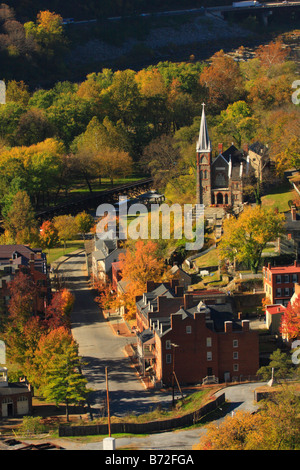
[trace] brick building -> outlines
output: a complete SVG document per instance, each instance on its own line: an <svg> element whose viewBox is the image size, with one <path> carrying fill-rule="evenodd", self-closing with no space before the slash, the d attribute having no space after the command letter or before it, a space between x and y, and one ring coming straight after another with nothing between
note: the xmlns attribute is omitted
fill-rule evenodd
<svg viewBox="0 0 300 470"><path fill-rule="evenodd" d="M203 104L199 135L196 148L197 159L196 164L197 169L196 200L197 204L224 206L232 205L237 207L243 203L243 178L247 162L244 156L244 152L240 151L232 144L227 150L223 151L223 145L219 144L217 156L213 156L211 143L209 137L204 108Z"/></svg>
<svg viewBox="0 0 300 470"><path fill-rule="evenodd" d="M0 418L9 417L15 417L24 415L31 414L32 410L32 391L30 386L24 382L9 383L7 379L7 368L3 367L0 367Z"/></svg>
<svg viewBox="0 0 300 470"><path fill-rule="evenodd" d="M281 304L286 306L289 302L294 293L294 284L300 282L300 264L296 260L293 265L289 266L283 266L273 267L269 264L263 267L263 274L264 290L267 296L270 300L270 304Z"/></svg>
<svg viewBox="0 0 300 470"><path fill-rule="evenodd" d="M183 298L177 298L178 302L183 302L180 308L175 310L176 296L165 295L163 302L163 313L161 308L151 310L148 303L148 317L149 327L143 329L148 323L138 323L137 342L138 355L143 373L147 371L154 382L167 385L172 384L173 369L180 384L202 383L207 376L215 376L219 382L228 381L247 376L255 376L259 366L259 349L257 332L250 329L248 321L238 321L234 318L231 305L225 294L215 291L215 293L203 291L195 294L184 294ZM151 299L149 295L137 300L137 318L142 315L143 305L147 299L153 302L156 294L161 293L162 288L156 288ZM159 307L161 299L159 295L154 303Z"/></svg>
<svg viewBox="0 0 300 470"><path fill-rule="evenodd" d="M34 304L35 313L43 314L51 298L51 287L47 267L46 255L39 249L32 249L24 245L0 245L0 299L2 306L6 309L9 299L8 285L15 277L20 272L21 272L31 277L32 281L37 287L37 293Z"/></svg>

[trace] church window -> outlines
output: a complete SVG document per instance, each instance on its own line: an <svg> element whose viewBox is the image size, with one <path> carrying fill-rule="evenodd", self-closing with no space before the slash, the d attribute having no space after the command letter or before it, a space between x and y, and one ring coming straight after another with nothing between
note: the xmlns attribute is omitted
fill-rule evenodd
<svg viewBox="0 0 300 470"><path fill-rule="evenodd" d="M200 161L202 165L203 164L208 164L208 161L206 156L202 156Z"/></svg>
<svg viewBox="0 0 300 470"><path fill-rule="evenodd" d="M225 178L223 174L217 174L216 179L215 181L217 186L224 187L225 187L226 183Z"/></svg>

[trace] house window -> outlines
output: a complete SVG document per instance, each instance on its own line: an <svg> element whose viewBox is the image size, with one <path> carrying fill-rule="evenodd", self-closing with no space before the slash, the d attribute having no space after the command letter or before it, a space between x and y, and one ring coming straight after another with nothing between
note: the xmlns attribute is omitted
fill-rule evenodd
<svg viewBox="0 0 300 470"><path fill-rule="evenodd" d="M166 364L171 364L172 360L172 355L170 354L166 354Z"/></svg>
<svg viewBox="0 0 300 470"><path fill-rule="evenodd" d="M292 277L292 281L294 282L298 282L298 278L297 274L293 274Z"/></svg>
<svg viewBox="0 0 300 470"><path fill-rule="evenodd" d="M284 291L284 295L287 296L285 297L290 296L290 289L289 288L285 288Z"/></svg>
<svg viewBox="0 0 300 470"><path fill-rule="evenodd" d="M187 327L186 325L186 332L187 334L191 334L192 330L192 328L189 324Z"/></svg>
<svg viewBox="0 0 300 470"><path fill-rule="evenodd" d="M285 283L289 283L289 276L290 275L286 274L284 276L284 281Z"/></svg>
<svg viewBox="0 0 300 470"><path fill-rule="evenodd" d="M276 275L276 283L279 284L281 283L281 275Z"/></svg>
<svg viewBox="0 0 300 470"><path fill-rule="evenodd" d="M211 361L212 359L212 352L211 351L207 351L207 361Z"/></svg>
<svg viewBox="0 0 300 470"><path fill-rule="evenodd" d="M238 340L233 340L233 346L234 348L238 347Z"/></svg>
<svg viewBox="0 0 300 470"><path fill-rule="evenodd" d="M211 337L207 337L206 340L206 345L207 347L211 347L212 345L212 338Z"/></svg>
<svg viewBox="0 0 300 470"><path fill-rule="evenodd" d="M170 340L166 340L166 346L165 344L166 349L169 349L167 350L171 349L171 341Z"/></svg>
<svg viewBox="0 0 300 470"><path fill-rule="evenodd" d="M236 352L233 352L233 359L236 359L237 361L238 357L238 352L234 351Z"/></svg>
<svg viewBox="0 0 300 470"><path fill-rule="evenodd" d="M281 288L277 288L276 290L276 294L277 298L279 296L281 296Z"/></svg>
<svg viewBox="0 0 300 470"><path fill-rule="evenodd" d="M233 364L233 368L234 372L237 372L239 369L239 365L237 364Z"/></svg>

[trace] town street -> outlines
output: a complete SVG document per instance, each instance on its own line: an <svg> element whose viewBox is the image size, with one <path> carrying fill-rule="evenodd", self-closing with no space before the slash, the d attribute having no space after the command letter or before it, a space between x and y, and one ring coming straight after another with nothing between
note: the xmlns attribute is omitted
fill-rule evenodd
<svg viewBox="0 0 300 470"><path fill-rule="evenodd" d="M124 415L130 412L141 413L160 404L171 404L172 397L170 393L163 393L159 391L153 392L146 390L136 374L135 370L131 365L129 358L124 355L124 348L131 338L120 337L115 335L95 302L93 293L89 286L88 276L85 267L85 253L81 252L74 255L59 266L59 275L65 280L67 287L75 294L75 304L71 319L73 336L79 345L79 353L84 363L83 372L88 381L88 387L93 390L91 397L91 408L101 414L101 408L105 404L106 392L105 367L108 371L110 404L111 415Z"/></svg>
<svg viewBox="0 0 300 470"><path fill-rule="evenodd" d="M106 395L105 366L108 368L111 415L121 416L131 412L139 413L144 412L160 404L170 405L172 399L171 394L158 391L151 392L146 390L137 376L123 350L126 343L130 338L116 336L99 310L89 285L85 265L85 253L81 252L71 257L60 265L59 272L76 297L72 318L72 329L74 337L79 345L79 352L85 363L83 372L88 381L88 387L93 390L91 398L91 405L94 415L101 414L101 407L104 403ZM193 446L197 444L202 434L206 432L205 427L195 429L161 433L143 437L117 438L116 443L116 449L137 449L192 450ZM230 405L227 410L229 414L239 409L252 412L258 409L254 400L254 391L257 386L265 384L250 383L236 386L230 386L225 389L225 396ZM70 440L58 439L57 442L67 450L102 450L102 441L85 444L74 443ZM218 393L223 393L223 389Z"/></svg>

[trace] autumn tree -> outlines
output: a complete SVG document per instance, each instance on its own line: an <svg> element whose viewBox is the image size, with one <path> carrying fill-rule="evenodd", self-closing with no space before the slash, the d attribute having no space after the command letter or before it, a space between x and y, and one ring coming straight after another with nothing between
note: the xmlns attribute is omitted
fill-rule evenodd
<svg viewBox="0 0 300 470"><path fill-rule="evenodd" d="M24 24L24 26L26 33L26 37L33 38L42 49L43 54L48 54L51 58L56 50L56 54L66 42L63 32L63 20L60 15L50 11L46 10L47 11L40 11L37 15L36 23L31 21Z"/></svg>
<svg viewBox="0 0 300 470"><path fill-rule="evenodd" d="M40 229L40 238L42 242L42 246L45 248L49 249L54 247L58 245L59 239L58 232L53 222L49 221L44 221Z"/></svg>
<svg viewBox="0 0 300 470"><path fill-rule="evenodd" d="M74 303L75 299L74 295L68 290L65 288L54 293L49 304L46 309L46 316L47 326L49 330L52 330L63 326L69 329L71 325L70 318Z"/></svg>
<svg viewBox="0 0 300 470"><path fill-rule="evenodd" d="M223 50L221 50L213 55L210 61L210 65L204 68L200 75L200 84L206 88L208 93L208 104L212 110L220 111L225 108L230 104L242 98L244 92L242 76L237 63L232 58L225 54Z"/></svg>
<svg viewBox="0 0 300 470"><path fill-rule="evenodd" d="M37 243L38 237L38 231L37 224L29 196L25 191L18 191L14 197L10 208L4 220L4 226L16 243L22 244Z"/></svg>
<svg viewBox="0 0 300 470"><path fill-rule="evenodd" d="M81 361L78 352L78 345L74 340L69 330L63 327L53 329L48 334L41 337L36 351L34 365L34 382L42 395L47 401L55 401L56 404L65 403L67 420L69 420L69 404L77 404L85 401L87 396L86 381L81 372Z"/></svg>
<svg viewBox="0 0 300 470"><path fill-rule="evenodd" d="M159 282L163 280L165 275L165 269L164 260L158 256L158 244L150 240L144 240L138 239L135 243L131 243L126 250L126 252L119 255L120 267L122 278L128 280L128 284L126 290L123 300L127 313L128 317L133 317L135 310L135 298L137 295L141 295L145 292L147 281L154 281Z"/></svg>
<svg viewBox="0 0 300 470"><path fill-rule="evenodd" d="M300 337L300 297L299 295L292 301L294 302L289 302L281 318L281 322L280 331L281 335L287 340L289 341Z"/></svg>
<svg viewBox="0 0 300 470"><path fill-rule="evenodd" d="M226 260L242 262L248 265L256 274L260 266L263 251L266 247L268 243L277 239L283 231L284 223L284 215L260 206L250 207L244 207L243 212L236 218L232 216L224 221L223 229L224 231L219 247L219 255L222 260Z"/></svg>
<svg viewBox="0 0 300 470"><path fill-rule="evenodd" d="M261 45L256 49L255 53L260 62L260 66L268 68L271 66L284 63L287 59L290 53L290 49L284 46L283 42L279 39L266 45Z"/></svg>
<svg viewBox="0 0 300 470"><path fill-rule="evenodd" d="M73 239L77 234L78 230L77 225L73 216L69 215L59 215L61 216L56 216L53 220L54 227L56 228L58 235L60 241L64 243L64 248L66 248L66 242Z"/></svg>
<svg viewBox="0 0 300 470"><path fill-rule="evenodd" d="M267 451L274 450L300 450L300 444L299 420L300 404L298 394L294 387L285 387L281 389L273 391L266 399L262 401L256 413L252 413L244 411L236 411L232 416L228 415L222 422L217 424L213 423L207 426L207 433L202 437L196 450L263 450Z"/></svg>
<svg viewBox="0 0 300 470"><path fill-rule="evenodd" d="M75 217L75 222L77 226L78 230L78 232L82 234L85 237L86 234L90 232L91 228L95 225L95 221L92 215L87 213L84 211L80 213L78 213Z"/></svg>

